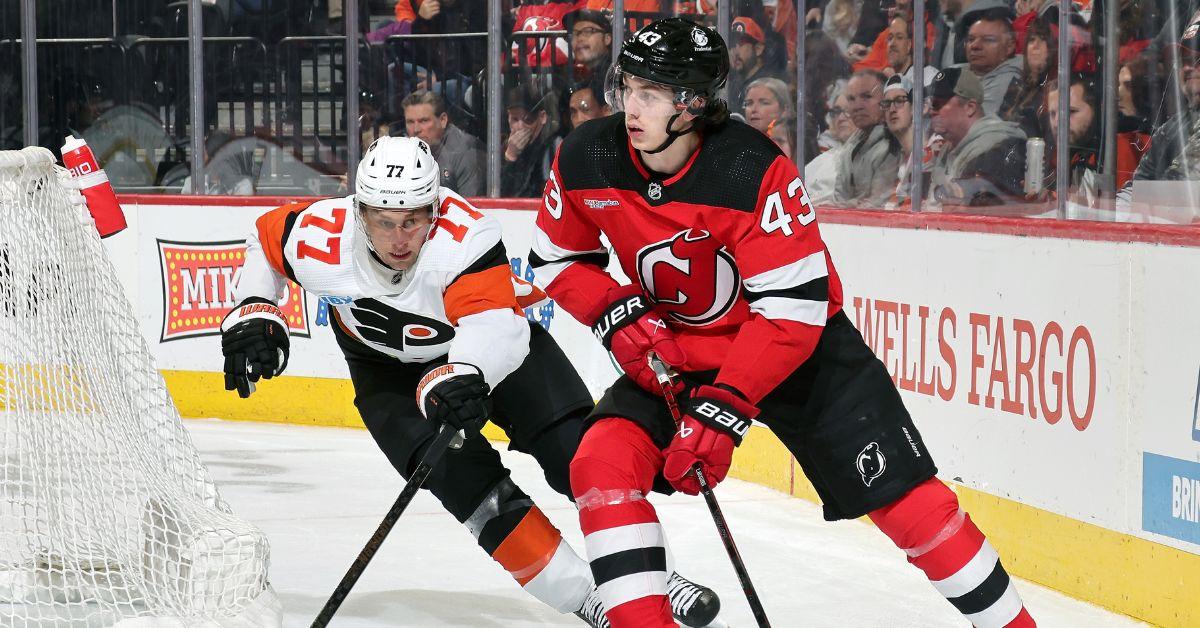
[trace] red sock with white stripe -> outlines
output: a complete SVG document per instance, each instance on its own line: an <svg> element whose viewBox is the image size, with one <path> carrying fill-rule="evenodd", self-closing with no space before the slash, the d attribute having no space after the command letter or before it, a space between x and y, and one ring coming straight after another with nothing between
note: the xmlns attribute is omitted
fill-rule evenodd
<svg viewBox="0 0 1200 628"><path fill-rule="evenodd" d="M871 520L909 556L909 561L923 571L937 590L944 595L977 628L1033 628L1036 624L1024 606L1009 576L1001 564L997 553L964 511L959 506L956 495L937 478L931 478L888 506L869 513Z"/></svg>
<svg viewBox="0 0 1200 628"><path fill-rule="evenodd" d="M601 598L608 610L606 615L614 628L635 627L675 627L667 595L668 568L664 535L653 507L645 498L652 488L654 478L663 465L663 455L643 429L626 419L608 418L596 422L585 434L571 464L571 481L593 575Z"/></svg>

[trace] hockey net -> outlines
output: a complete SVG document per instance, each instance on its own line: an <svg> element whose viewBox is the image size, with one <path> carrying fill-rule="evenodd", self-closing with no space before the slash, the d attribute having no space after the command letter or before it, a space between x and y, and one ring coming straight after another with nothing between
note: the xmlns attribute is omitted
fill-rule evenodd
<svg viewBox="0 0 1200 628"><path fill-rule="evenodd" d="M232 514L202 463L159 374L85 207L73 204L51 152L39 147L0 152L0 626L256 626L280 624L280 608L267 582L269 548L262 531Z"/></svg>

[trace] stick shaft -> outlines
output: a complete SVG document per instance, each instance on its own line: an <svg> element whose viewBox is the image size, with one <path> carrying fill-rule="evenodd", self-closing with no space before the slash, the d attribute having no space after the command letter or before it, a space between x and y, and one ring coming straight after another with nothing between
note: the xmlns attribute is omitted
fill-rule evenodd
<svg viewBox="0 0 1200 628"><path fill-rule="evenodd" d="M312 624L312 628L325 628L346 598L404 511L420 489L434 467L440 460L459 434L451 428L444 426L432 442L418 466L410 477L400 494L375 531L347 571Z"/></svg>
<svg viewBox="0 0 1200 628"><path fill-rule="evenodd" d="M704 475L699 463L691 468L701 487L701 492L707 504L720 537L733 566L759 628L770 628L770 624L763 606L734 541L725 518L713 491Z"/></svg>
<svg viewBox="0 0 1200 628"><path fill-rule="evenodd" d="M733 538L715 495L703 473L700 463L698 461L691 469L699 484L703 496L713 519L719 535L734 568L759 628L770 628L770 623ZM681 425L682 417L671 381L671 375L664 363L652 352L648 357L649 365L654 372L661 387L664 400L677 427Z"/></svg>

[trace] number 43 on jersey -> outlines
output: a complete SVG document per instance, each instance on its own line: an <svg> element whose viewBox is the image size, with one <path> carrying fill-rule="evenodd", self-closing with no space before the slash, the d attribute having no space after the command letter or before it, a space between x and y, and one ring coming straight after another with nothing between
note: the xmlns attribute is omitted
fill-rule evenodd
<svg viewBox="0 0 1200 628"><path fill-rule="evenodd" d="M766 234L770 234L776 231L782 231L784 236L791 236L794 232L792 226L793 216L787 212L782 196L782 190L777 190L767 197L762 213L760 225ZM802 213L798 213L794 217L801 227L809 225L815 218L815 211L811 205L808 193L799 177L795 177L786 187L786 192L788 199L795 199L798 191L800 195L798 204Z"/></svg>

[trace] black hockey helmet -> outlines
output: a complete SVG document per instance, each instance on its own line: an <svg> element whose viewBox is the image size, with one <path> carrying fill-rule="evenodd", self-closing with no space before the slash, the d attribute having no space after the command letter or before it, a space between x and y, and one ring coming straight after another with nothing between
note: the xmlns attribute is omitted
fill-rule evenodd
<svg viewBox="0 0 1200 628"><path fill-rule="evenodd" d="M678 17L654 21L641 29L623 44L621 52L606 78L605 98L613 111L624 111L624 78L626 74L672 89L676 112L666 123L667 137L659 147L648 152L652 154L662 152L679 137L697 130L697 123L681 131L673 129L674 122L685 112L696 117L698 124L720 124L728 117L728 109L718 95L726 81L729 70L729 54L725 42L715 30Z"/></svg>
<svg viewBox="0 0 1200 628"><path fill-rule="evenodd" d="M690 90L697 96L714 97L725 83L729 72L729 53L725 42L716 30L678 17L672 17L650 23L625 42L616 63L620 71L656 83Z"/></svg>

